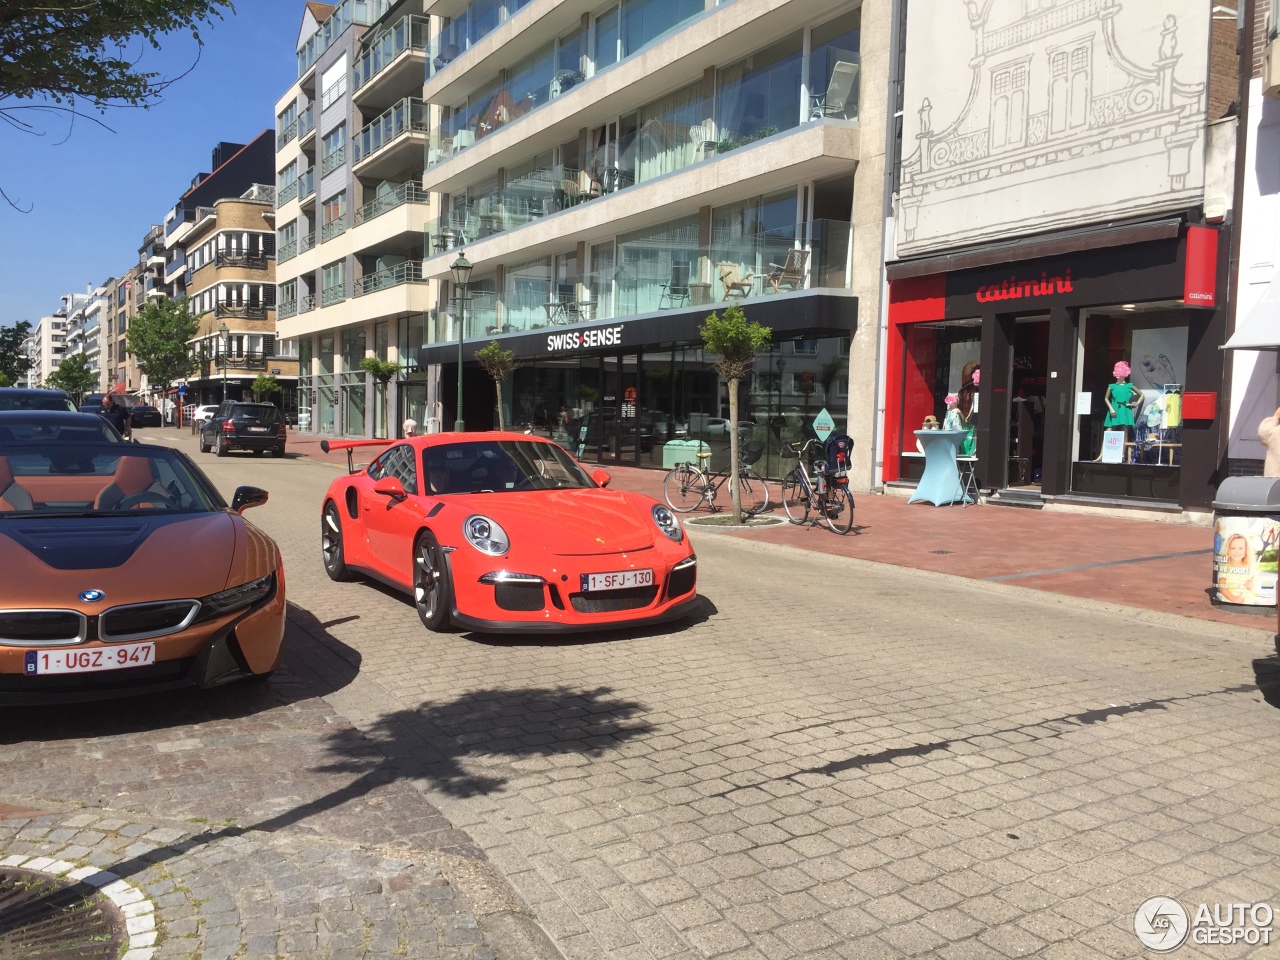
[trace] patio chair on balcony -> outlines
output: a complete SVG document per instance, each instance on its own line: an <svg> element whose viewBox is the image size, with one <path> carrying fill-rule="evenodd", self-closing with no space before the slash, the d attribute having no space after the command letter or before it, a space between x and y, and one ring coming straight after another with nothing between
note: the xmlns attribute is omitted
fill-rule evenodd
<svg viewBox="0 0 1280 960"><path fill-rule="evenodd" d="M838 60L834 65L826 93L811 95L811 120L826 117L835 117L850 119L850 111L856 111L856 101L855 88L860 65Z"/></svg>
<svg viewBox="0 0 1280 960"><path fill-rule="evenodd" d="M724 299L728 300L731 296L751 296L754 288L754 272L748 272L744 278L741 273L739 265L732 262L719 262L717 265L719 278L724 291Z"/></svg>
<svg viewBox="0 0 1280 960"><path fill-rule="evenodd" d="M469 130L459 130L454 134L450 148L452 153L456 154L473 145L475 141L475 134Z"/></svg>
<svg viewBox="0 0 1280 960"><path fill-rule="evenodd" d="M809 251L793 249L788 252L784 265L770 263L771 271L764 279L772 286L774 294L780 292L783 287L792 290L798 289L803 286L807 274Z"/></svg>
<svg viewBox="0 0 1280 960"><path fill-rule="evenodd" d="M433 61L434 70L438 72L450 63L460 55L460 49L456 44L450 43L443 50Z"/></svg>
<svg viewBox="0 0 1280 960"><path fill-rule="evenodd" d="M673 261L671 265L671 277L669 281L662 284L662 290L659 300L659 309L664 309L683 304L688 304L690 299L689 281L690 271L690 263L686 261Z"/></svg>

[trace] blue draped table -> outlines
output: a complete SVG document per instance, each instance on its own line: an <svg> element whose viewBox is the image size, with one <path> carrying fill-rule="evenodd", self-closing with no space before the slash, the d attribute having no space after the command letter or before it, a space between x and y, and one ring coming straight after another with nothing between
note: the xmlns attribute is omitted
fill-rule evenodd
<svg viewBox="0 0 1280 960"><path fill-rule="evenodd" d="M972 498L965 495L960 478L957 462L958 451L968 433L963 430L915 430L915 434L924 450L925 466L923 474L908 502L921 501L931 503L936 506L958 502L967 503L974 502Z"/></svg>

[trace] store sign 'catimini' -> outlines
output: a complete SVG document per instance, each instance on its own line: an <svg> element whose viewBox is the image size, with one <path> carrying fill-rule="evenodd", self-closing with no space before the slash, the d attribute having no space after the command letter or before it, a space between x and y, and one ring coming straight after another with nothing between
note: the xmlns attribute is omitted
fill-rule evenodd
<svg viewBox="0 0 1280 960"><path fill-rule="evenodd" d="M976 293L976 299L980 302L986 302L1019 299L1026 297L1038 297L1073 292L1071 272L1068 268L1063 276L1051 277L1044 273L1039 281L1031 280L1020 281L1012 277L998 285L994 284L980 287Z"/></svg>

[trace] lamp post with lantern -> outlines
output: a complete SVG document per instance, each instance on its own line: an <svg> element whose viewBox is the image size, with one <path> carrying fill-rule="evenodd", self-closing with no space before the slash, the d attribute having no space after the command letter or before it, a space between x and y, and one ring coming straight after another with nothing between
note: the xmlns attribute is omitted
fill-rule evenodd
<svg viewBox="0 0 1280 960"><path fill-rule="evenodd" d="M465 423L463 417L463 348L467 294L467 289L473 266L465 257L465 251L461 251L458 257L450 267L457 292L455 296L458 307L458 349L456 417L454 426L455 432L465 432Z"/></svg>

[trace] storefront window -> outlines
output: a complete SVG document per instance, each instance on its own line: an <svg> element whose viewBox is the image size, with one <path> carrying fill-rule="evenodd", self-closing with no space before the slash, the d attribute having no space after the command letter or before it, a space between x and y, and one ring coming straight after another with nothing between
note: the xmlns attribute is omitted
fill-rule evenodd
<svg viewBox="0 0 1280 960"><path fill-rule="evenodd" d="M899 476L904 479L919 479L923 471L924 455L916 444L913 431L920 429L926 417L933 416L939 424L944 422L947 410L946 395L959 393L979 361L981 338L981 320L975 319L912 324L905 328L905 366L903 390ZM975 424L980 414L976 394L966 412ZM847 363L842 373L847 373Z"/></svg>
<svg viewBox="0 0 1280 960"><path fill-rule="evenodd" d="M304 335L298 339L299 374L297 399L298 407L298 428L304 432L312 430L312 369L313 341L311 335Z"/></svg>
<svg viewBox="0 0 1280 960"><path fill-rule="evenodd" d="M1072 488L1076 492L1177 501L1178 497L1182 438L1182 397L1186 376L1188 331L1185 311L1164 304L1131 304L1092 311L1082 319L1082 338L1076 399L1076 424Z"/></svg>
<svg viewBox="0 0 1280 960"><path fill-rule="evenodd" d="M349 436L362 436L365 432L365 373L360 368L360 363L366 354L366 338L363 328L342 331L342 346L343 372L340 379L343 433Z"/></svg>

